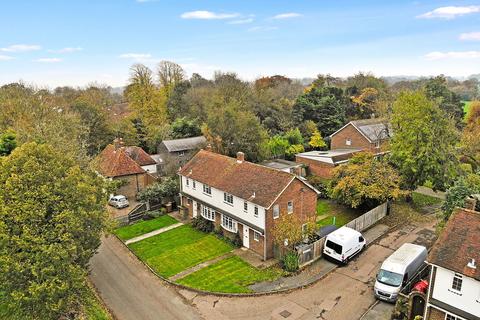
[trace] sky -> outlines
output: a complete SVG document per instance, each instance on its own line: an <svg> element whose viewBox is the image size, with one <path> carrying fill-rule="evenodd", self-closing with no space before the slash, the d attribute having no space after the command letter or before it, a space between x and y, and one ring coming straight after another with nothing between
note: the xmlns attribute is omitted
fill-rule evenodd
<svg viewBox="0 0 480 320"><path fill-rule="evenodd" d="M480 1L396 1L374 0L349 1L318 0L60 0L2 0L0 4L0 85L21 80L41 87L70 86L84 86L91 83L124 86L128 81L130 67L135 63L142 63L154 69L159 60L169 60L180 64L189 75L195 72L210 79L216 70L234 72L247 81L263 76L279 74L295 78L313 77L321 73L344 77L360 72L371 72L378 76L428 76L442 74L458 77L463 77L480 72Z"/></svg>

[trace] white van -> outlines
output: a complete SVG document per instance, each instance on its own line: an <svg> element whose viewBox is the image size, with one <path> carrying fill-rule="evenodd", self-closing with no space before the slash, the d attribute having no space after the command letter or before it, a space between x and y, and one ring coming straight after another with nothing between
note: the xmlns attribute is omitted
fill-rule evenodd
<svg viewBox="0 0 480 320"><path fill-rule="evenodd" d="M409 243L405 243L384 261L377 276L374 288L374 293L377 298L385 301L392 302L396 301L399 293L403 287L421 269L427 258L427 249L423 246L413 244Z"/></svg>
<svg viewBox="0 0 480 320"><path fill-rule="evenodd" d="M324 245L323 254L336 260L343 263L347 263L350 258L364 249L366 245L366 241L360 232L350 228L346 227L342 227L327 235Z"/></svg>

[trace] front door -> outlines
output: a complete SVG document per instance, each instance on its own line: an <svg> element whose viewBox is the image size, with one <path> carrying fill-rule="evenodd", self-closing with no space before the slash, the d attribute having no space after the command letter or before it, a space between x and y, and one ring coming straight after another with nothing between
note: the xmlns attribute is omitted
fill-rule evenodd
<svg viewBox="0 0 480 320"><path fill-rule="evenodd" d="M247 248L249 248L249 229L248 227L244 225L243 228L243 246Z"/></svg>
<svg viewBox="0 0 480 320"><path fill-rule="evenodd" d="M193 201L192 212L193 218L197 217L198 209L198 205L196 201Z"/></svg>

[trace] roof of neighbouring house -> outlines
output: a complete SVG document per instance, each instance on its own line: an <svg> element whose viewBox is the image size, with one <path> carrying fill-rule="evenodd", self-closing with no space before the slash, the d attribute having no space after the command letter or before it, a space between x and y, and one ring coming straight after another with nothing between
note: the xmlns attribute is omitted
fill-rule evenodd
<svg viewBox="0 0 480 320"><path fill-rule="evenodd" d="M97 156L93 162L93 165L98 172L102 175L106 177L114 177L145 173L145 170L141 168L141 166L130 157L126 151L126 147L121 147L116 150L114 145L110 144Z"/></svg>
<svg viewBox="0 0 480 320"><path fill-rule="evenodd" d="M475 279L480 281L480 212L475 211L462 208L457 208L448 220L444 229L434 244L428 257L428 262L435 265L442 267ZM476 268L471 268L467 266L471 259L474 259L476 263Z"/></svg>
<svg viewBox="0 0 480 320"><path fill-rule="evenodd" d="M311 151L300 153L295 156L297 156L308 159L325 163L334 165L346 162L356 153L363 151L360 149L334 149L336 150L320 151Z"/></svg>
<svg viewBox="0 0 480 320"><path fill-rule="evenodd" d="M297 179L303 183L305 183L292 174L246 161L238 162L237 159L215 153L210 151L201 150L186 164L180 169L179 174L200 182L238 197L252 202L268 209L277 198L293 180ZM309 185L305 184L306 187L316 192L314 188Z"/></svg>
<svg viewBox="0 0 480 320"><path fill-rule="evenodd" d="M166 140L162 141L166 148L169 152L176 152L180 151L193 150L197 148L201 148L206 142L206 138L203 136L198 136L196 137L186 138L170 140Z"/></svg>
<svg viewBox="0 0 480 320"><path fill-rule="evenodd" d="M125 150L130 157L141 166L153 165L157 162L147 153L140 147L136 146L129 146L125 148Z"/></svg>
<svg viewBox="0 0 480 320"><path fill-rule="evenodd" d="M358 120L351 121L341 128L329 136L331 137L335 135L349 125L353 125L369 142L374 142L378 140L382 140L387 139L391 136L391 131L388 125L386 125L386 120L381 118L374 118L370 119L366 119Z"/></svg>
<svg viewBox="0 0 480 320"><path fill-rule="evenodd" d="M261 165L271 168L279 170L280 170L299 167L304 165L303 164L295 162L282 159L273 159L262 162Z"/></svg>

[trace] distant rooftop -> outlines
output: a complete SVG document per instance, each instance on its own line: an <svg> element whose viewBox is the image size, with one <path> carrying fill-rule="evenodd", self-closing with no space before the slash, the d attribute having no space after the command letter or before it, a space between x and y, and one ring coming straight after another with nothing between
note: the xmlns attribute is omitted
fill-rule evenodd
<svg viewBox="0 0 480 320"><path fill-rule="evenodd" d="M273 159L262 162L261 165L275 169L281 170L299 167L303 165L304 164L297 163L295 162L282 159Z"/></svg>
<svg viewBox="0 0 480 320"><path fill-rule="evenodd" d="M334 133L329 136L332 137L337 133L350 124L354 126L357 130L371 142L374 142L378 140L384 140L390 138L391 134L391 130L388 125L386 120L381 118L374 118L370 119L366 119L358 120L351 121L343 127Z"/></svg>
<svg viewBox="0 0 480 320"><path fill-rule="evenodd" d="M361 149L335 149L337 150L319 151L311 151L297 154L297 156L304 158L313 160L330 164L338 164L346 162L350 158L352 157L354 153L361 152Z"/></svg>
<svg viewBox="0 0 480 320"><path fill-rule="evenodd" d="M169 152L174 152L192 150L203 147L203 146L206 142L206 138L203 136L198 136L196 137L186 138L170 140L165 140L161 142L165 145L165 146Z"/></svg>

